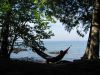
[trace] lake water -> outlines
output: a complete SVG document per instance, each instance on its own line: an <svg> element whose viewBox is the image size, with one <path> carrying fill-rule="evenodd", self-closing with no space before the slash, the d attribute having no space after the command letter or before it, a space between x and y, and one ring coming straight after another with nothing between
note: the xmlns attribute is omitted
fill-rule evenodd
<svg viewBox="0 0 100 75"><path fill-rule="evenodd" d="M70 46L71 45L72 45L68 52L69 53L65 55L63 59L64 60L72 61L72 60L76 59L80 59L83 55L85 51L87 43L87 41L44 41L44 44L47 49L46 53L47 52L49 54L49 52L54 52L62 50L64 50ZM31 49L27 48L29 50L27 51L22 51L16 54L17 53L12 53L11 56L11 58L17 58L15 59L19 58L17 59L22 58L30 58L38 61L42 60L46 61L45 60L35 53L34 52L33 53ZM50 55L55 56L58 54L50 54Z"/></svg>

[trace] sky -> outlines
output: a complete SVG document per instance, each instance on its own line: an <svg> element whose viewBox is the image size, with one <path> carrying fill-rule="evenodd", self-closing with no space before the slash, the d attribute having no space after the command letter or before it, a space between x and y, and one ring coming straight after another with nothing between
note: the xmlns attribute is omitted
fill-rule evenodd
<svg viewBox="0 0 100 75"><path fill-rule="evenodd" d="M46 41L87 41L88 39L88 34L90 33L87 33L84 37L80 37L77 33L75 29L70 32L70 33L65 30L64 27L64 26L61 22L57 21L56 23L50 23L51 28L50 28L54 34L56 36L51 37L51 39L46 39Z"/></svg>
<svg viewBox="0 0 100 75"><path fill-rule="evenodd" d="M63 24L62 24L58 19L56 23L50 23L49 25L51 26L50 31L51 29L54 34L54 37L53 35L50 39L46 39L43 41L87 41L88 39L89 31L84 37L80 37L77 33L75 27L70 33L66 31ZM30 26L32 26L34 25L30 23Z"/></svg>

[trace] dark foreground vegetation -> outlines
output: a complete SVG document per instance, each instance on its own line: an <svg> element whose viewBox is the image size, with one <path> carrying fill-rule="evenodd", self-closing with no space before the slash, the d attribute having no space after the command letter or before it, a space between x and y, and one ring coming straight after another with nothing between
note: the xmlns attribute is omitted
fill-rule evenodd
<svg viewBox="0 0 100 75"><path fill-rule="evenodd" d="M73 62L65 61L61 61L63 62L49 64L37 63L32 62L18 61L19 60L15 61L1 60L0 61L0 75L59 75L57 74L64 75L78 75L76 74L85 75L98 75L100 72L100 60L90 61L81 61L77 60Z"/></svg>

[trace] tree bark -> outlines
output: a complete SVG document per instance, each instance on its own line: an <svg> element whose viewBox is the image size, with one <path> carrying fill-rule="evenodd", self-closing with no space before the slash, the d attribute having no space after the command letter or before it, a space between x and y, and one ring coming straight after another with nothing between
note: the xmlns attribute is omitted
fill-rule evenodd
<svg viewBox="0 0 100 75"><path fill-rule="evenodd" d="M87 47L85 53L82 58L83 59L90 59L88 60L94 59L98 59L99 57L99 36L100 24L100 20L99 22L100 18L99 19L100 15L100 1L98 0L94 0L94 7L92 20L92 24L90 28L89 39L88 37Z"/></svg>
<svg viewBox="0 0 100 75"><path fill-rule="evenodd" d="M8 8L10 9L6 12L4 13L6 13L4 17L4 23L1 25L3 25L2 30L2 37L1 46L1 50L0 54L1 58L6 59L10 59L8 52L9 50L8 51L9 47L9 27L11 24L11 13L12 9ZM12 4L13 0L8 0L9 3L12 8L12 6L13 2Z"/></svg>
<svg viewBox="0 0 100 75"><path fill-rule="evenodd" d="M10 23L9 25L10 21L10 17L11 13L9 11L6 15L4 20L5 20L3 24L2 32L2 36L1 47L1 57L6 59L10 58L8 56L8 47L9 43L8 39L9 35L9 27Z"/></svg>
<svg viewBox="0 0 100 75"><path fill-rule="evenodd" d="M8 53L8 57L10 57L10 55L12 52L14 48L14 44L17 38L17 34L15 34L15 36L12 42L11 47L11 48Z"/></svg>

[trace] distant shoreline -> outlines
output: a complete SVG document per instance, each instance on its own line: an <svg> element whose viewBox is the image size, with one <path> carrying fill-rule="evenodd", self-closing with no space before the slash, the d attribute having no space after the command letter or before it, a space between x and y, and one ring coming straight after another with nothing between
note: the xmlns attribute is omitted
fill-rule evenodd
<svg viewBox="0 0 100 75"><path fill-rule="evenodd" d="M76 42L74 41L78 42L77 41L83 42L84 41L86 42L87 40L42 40L44 43L45 41L48 42L56 41L54 42L60 41L58 42L65 41L69 41L70 42L71 41Z"/></svg>

